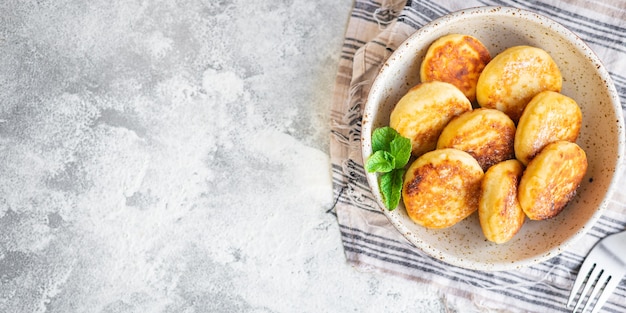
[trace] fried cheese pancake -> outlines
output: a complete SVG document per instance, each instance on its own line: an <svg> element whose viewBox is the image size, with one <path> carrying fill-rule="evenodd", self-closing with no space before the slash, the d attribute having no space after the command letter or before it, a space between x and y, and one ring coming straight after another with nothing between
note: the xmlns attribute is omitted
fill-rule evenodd
<svg viewBox="0 0 626 313"><path fill-rule="evenodd" d="M574 100L560 93L549 91L545 91L536 95L527 105L518 123L514 144L516 158L524 164L528 164L531 159L540 152L543 147L552 142L560 140L575 142L578 137L582 123L582 114L580 108Z"/></svg>
<svg viewBox="0 0 626 313"><path fill-rule="evenodd" d="M518 191L518 199L523 210L531 220L542 220L552 218L561 212L566 205L574 196L578 187L586 172L588 164L585 152L575 143L567 141L556 141L545 146L537 156L530 161L521 178Z"/></svg>
<svg viewBox="0 0 626 313"><path fill-rule="evenodd" d="M562 77L558 66L547 52L539 48L528 46L516 46L507 49L495 56L486 66L478 79L476 93L478 104L482 107L498 109L506 113L514 122L518 121L527 103L538 93L545 90L560 92L562 87Z"/></svg>
<svg viewBox="0 0 626 313"><path fill-rule="evenodd" d="M439 38L430 45L420 67L420 76L422 82L435 81L442 81L450 83L454 85L462 91L468 99L472 102L476 100L476 87L479 76L486 65L491 59L490 53L482 43L476 38L472 36L459 34L451 34Z"/></svg>
<svg viewBox="0 0 626 313"><path fill-rule="evenodd" d="M407 171L404 180L402 192L403 200L408 215L414 222L428 228L444 228L452 226L465 218L478 209L478 203L481 180L484 174L478 162L470 155L463 151L455 149L442 149L427 152L413 162Z"/></svg>
<svg viewBox="0 0 626 313"><path fill-rule="evenodd" d="M485 236L489 241L500 244L508 241L513 238L521 228L525 220L526 215L522 209L518 200L518 184L524 170L522 163L515 159L511 159L497 164L491 167L486 171L481 184L478 213L480 225Z"/></svg>
<svg viewBox="0 0 626 313"><path fill-rule="evenodd" d="M516 129L514 122L504 113L498 110L492 109L480 108L474 110L465 112L451 120L442 132L438 140L437 149L448 148L454 148L467 152L475 158L481 166L484 171L493 165L502 161L514 158L514 140Z"/></svg>
<svg viewBox="0 0 626 313"><path fill-rule="evenodd" d="M390 127L394 128L401 135L410 139L412 146L412 155L419 156L426 152L433 150L436 146L438 138L446 124L454 117L464 112L472 109L471 103L460 90L451 84L443 82L434 81L419 84L408 91L398 102L391 113L390 118Z"/></svg>

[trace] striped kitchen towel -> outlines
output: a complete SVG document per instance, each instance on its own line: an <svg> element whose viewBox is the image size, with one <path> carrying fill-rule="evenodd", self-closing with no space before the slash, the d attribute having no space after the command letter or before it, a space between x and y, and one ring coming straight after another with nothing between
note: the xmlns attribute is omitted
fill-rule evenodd
<svg viewBox="0 0 626 313"><path fill-rule="evenodd" d="M429 257L410 244L390 224L377 205L369 189L362 164L360 141L361 115L370 86L380 67L398 45L417 29L436 18L456 10L487 5L509 6L529 10L549 17L561 23L582 38L597 54L611 74L620 96L622 105L626 104L626 1L585 1L575 0L553 1L518 0L492 1L459 0L451 1L428 1L356 0L348 24L340 60L331 114L331 138L330 147L334 190L336 202L331 212L337 216L347 261L362 270L373 270L394 274L427 284L438 291L448 306L476 311L515 312L568 312L565 306L573 281L586 254L597 241L609 234L626 229L626 188L619 187L608 205L609 209L581 241L561 254L540 264L517 270L498 272L483 272L453 267ZM626 312L626 284L623 280L604 308L605 312ZM626 176L622 172L619 186L626 184Z"/></svg>

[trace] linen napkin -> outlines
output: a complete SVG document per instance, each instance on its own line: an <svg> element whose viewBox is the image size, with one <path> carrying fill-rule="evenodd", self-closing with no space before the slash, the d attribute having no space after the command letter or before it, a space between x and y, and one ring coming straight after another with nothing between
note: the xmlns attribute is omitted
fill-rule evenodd
<svg viewBox="0 0 626 313"><path fill-rule="evenodd" d="M514 1L430 1L356 0L346 30L337 77L331 113L331 131L330 146L334 192L336 201L331 213L336 214L340 229L346 257L349 263L363 271L378 271L401 276L429 285L438 292L447 306L468 311L519 312L568 312L566 302L579 268L587 253L597 241L609 234L626 229L626 187L626 175L620 173L618 190L613 196L604 215L578 243L561 254L542 263L521 269L501 272L484 272L464 269L448 265L428 256L410 244L388 221L375 201L366 181L360 147L361 115L370 86L381 66L401 42L416 30L432 20L451 12L466 8L489 5L509 6L533 11L551 18L564 25L583 39L596 53L609 71L619 92L623 110L626 103L626 2L620 1L616 4L579 0L549 1L518 0ZM606 312L626 312L626 284L624 279L602 310Z"/></svg>

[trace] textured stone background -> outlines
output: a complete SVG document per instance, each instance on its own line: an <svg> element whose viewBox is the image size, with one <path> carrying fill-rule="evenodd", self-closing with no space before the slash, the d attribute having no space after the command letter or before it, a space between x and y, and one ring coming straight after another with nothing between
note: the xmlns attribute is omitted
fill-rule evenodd
<svg viewBox="0 0 626 313"><path fill-rule="evenodd" d="M328 112L341 45L352 2L347 0L222 1L148 1L104 0L15 1L0 1L0 312L362 312L439 312L445 309L438 298L417 283L383 275L358 272L345 263L335 216L325 213L332 205L328 149Z"/></svg>

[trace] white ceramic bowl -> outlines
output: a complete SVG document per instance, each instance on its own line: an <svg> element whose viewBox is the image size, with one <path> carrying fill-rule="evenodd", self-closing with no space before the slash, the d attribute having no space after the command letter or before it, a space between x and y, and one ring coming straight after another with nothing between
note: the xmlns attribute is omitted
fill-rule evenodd
<svg viewBox="0 0 626 313"><path fill-rule="evenodd" d="M482 7L455 12L433 21L417 31L394 52L382 68L372 86L363 115L362 128L362 148L364 161L371 155L371 134L374 129L389 125L389 115L397 101L413 86L420 82L419 73L420 63L429 45L439 37L453 33L469 34L481 40L493 56L509 47L517 45L532 45L546 50L558 65L564 78L562 93L576 100L583 112L583 124L577 143L586 151L589 165L587 173L579 188L576 196L556 218L543 221L526 221L519 233L509 242L499 245L487 241L482 233L476 213L451 228L437 230L428 229L411 222L401 202L399 208L391 212L385 209L381 201L376 174L368 174L367 178L373 193L377 198L379 205L391 222L410 242L433 257L450 264L465 268L490 271L512 269L527 266L556 256L588 231L601 215L613 190L617 188L616 181L624 156L624 124L618 96L608 73L598 58L582 40L563 26L541 15L520 9L501 7Z"/></svg>

